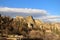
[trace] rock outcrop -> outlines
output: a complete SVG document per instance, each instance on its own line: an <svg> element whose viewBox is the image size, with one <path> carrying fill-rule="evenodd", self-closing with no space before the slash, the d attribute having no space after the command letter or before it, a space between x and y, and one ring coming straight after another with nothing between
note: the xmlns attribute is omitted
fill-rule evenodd
<svg viewBox="0 0 60 40"><path fill-rule="evenodd" d="M32 16L28 16L25 18L29 28L31 29L35 27L35 21Z"/></svg>
<svg viewBox="0 0 60 40"><path fill-rule="evenodd" d="M19 35L19 36L22 35L23 37L26 37L26 38L41 38L46 40L58 40L60 38L60 24L59 23L44 23L43 21L40 20L37 20L37 19L33 19L33 17L32 16L22 17L22 16L16 16L16 18L11 18L6 16L2 16L0 15L0 34L1 34L1 36L5 35L6 36L6 35ZM5 34L7 34L5 35Z"/></svg>

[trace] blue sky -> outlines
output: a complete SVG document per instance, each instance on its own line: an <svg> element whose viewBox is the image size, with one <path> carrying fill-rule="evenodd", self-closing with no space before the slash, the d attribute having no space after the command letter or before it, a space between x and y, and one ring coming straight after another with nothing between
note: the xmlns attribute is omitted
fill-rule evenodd
<svg viewBox="0 0 60 40"><path fill-rule="evenodd" d="M46 10L53 15L60 15L60 0L0 0L0 6L4 7L8 7L19 8L33 8L38 9L42 9Z"/></svg>
<svg viewBox="0 0 60 40"><path fill-rule="evenodd" d="M60 16L60 0L0 0L0 7L4 7L13 8L28 8L35 9L46 10L49 14L47 15Z"/></svg>

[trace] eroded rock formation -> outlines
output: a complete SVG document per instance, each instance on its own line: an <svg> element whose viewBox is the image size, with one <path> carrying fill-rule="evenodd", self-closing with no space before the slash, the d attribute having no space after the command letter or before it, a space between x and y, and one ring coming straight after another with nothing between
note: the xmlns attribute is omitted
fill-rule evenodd
<svg viewBox="0 0 60 40"><path fill-rule="evenodd" d="M17 16L14 18L13 18L6 16L1 16L0 14L0 33L2 37L4 34L9 35L21 35L28 38L41 38L46 40L50 40L48 39L53 40L50 38L54 38L52 39L56 40L59 39L60 34L60 30L59 23L44 23L44 22L40 20L35 19L34 20L32 16L23 17L21 16ZM58 35L58 36L57 37L57 35ZM51 37L51 36L52 36L53 37ZM57 39L55 39L55 38L56 38Z"/></svg>

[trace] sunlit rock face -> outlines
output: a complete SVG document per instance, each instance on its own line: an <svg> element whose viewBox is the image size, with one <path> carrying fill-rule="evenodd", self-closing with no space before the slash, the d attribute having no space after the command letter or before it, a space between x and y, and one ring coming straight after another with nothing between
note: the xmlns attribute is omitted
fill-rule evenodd
<svg viewBox="0 0 60 40"><path fill-rule="evenodd" d="M51 23L50 27L53 29L53 28L57 29L55 28L60 29L59 24L55 23Z"/></svg>
<svg viewBox="0 0 60 40"><path fill-rule="evenodd" d="M32 16L28 16L24 18L25 17L20 16L16 16L15 20L16 19L17 22L18 20L22 27L23 24L21 23L27 23L28 28L33 29L31 28L41 29L45 30L47 32L52 32L53 28L56 28L54 29L58 28L59 30L59 25L56 23L44 23L43 21L35 19L35 21Z"/></svg>
<svg viewBox="0 0 60 40"><path fill-rule="evenodd" d="M50 30L50 26L51 27L49 23L44 23L43 26L46 30Z"/></svg>
<svg viewBox="0 0 60 40"><path fill-rule="evenodd" d="M36 28L41 28L43 24L43 21L36 19L35 22Z"/></svg>
<svg viewBox="0 0 60 40"><path fill-rule="evenodd" d="M34 20L32 16L27 16L25 19L27 23L29 28L33 28L35 25Z"/></svg>
<svg viewBox="0 0 60 40"><path fill-rule="evenodd" d="M56 23L53 25L60 30L60 24Z"/></svg>
<svg viewBox="0 0 60 40"><path fill-rule="evenodd" d="M21 24L23 25L25 25L21 23L26 23L29 29L30 27L32 29L35 25L33 17L31 16L24 17L20 16L16 16L15 21L16 21Z"/></svg>
<svg viewBox="0 0 60 40"><path fill-rule="evenodd" d="M39 20L35 20L36 27L39 29L44 30L46 31L44 32L51 32L50 28L50 26L51 28L50 23L44 23L43 21Z"/></svg>
<svg viewBox="0 0 60 40"><path fill-rule="evenodd" d="M24 20L24 17L20 16L16 16L15 20L16 18L16 21L20 21L19 20L21 21Z"/></svg>
<svg viewBox="0 0 60 40"><path fill-rule="evenodd" d="M36 25L44 24L43 23L43 21L36 19L35 21Z"/></svg>

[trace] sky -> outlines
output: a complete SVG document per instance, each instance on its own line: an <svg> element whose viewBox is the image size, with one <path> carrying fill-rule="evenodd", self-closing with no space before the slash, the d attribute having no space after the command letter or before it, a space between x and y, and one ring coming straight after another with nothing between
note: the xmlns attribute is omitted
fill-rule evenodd
<svg viewBox="0 0 60 40"><path fill-rule="evenodd" d="M0 0L0 13L4 15L8 15L13 17L18 15L23 16L32 16L37 19L41 19L45 21L50 20L48 21L53 21L60 22L60 0ZM12 14L13 14L13 15L12 16Z"/></svg>

